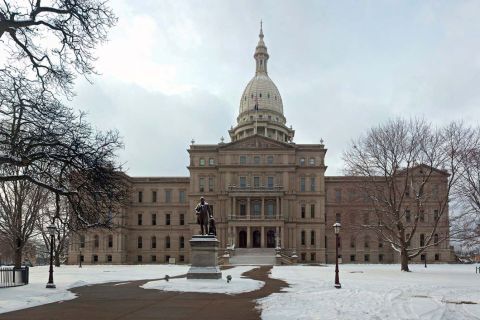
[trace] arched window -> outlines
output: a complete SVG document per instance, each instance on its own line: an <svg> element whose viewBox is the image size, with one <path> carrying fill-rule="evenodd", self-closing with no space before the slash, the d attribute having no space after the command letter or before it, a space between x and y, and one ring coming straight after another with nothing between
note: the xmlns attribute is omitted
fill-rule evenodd
<svg viewBox="0 0 480 320"><path fill-rule="evenodd" d="M365 236L364 241L364 246L365 248L369 248L370 246L370 238L367 234L367 236Z"/></svg>
<svg viewBox="0 0 480 320"><path fill-rule="evenodd" d="M140 235L137 239L137 248L142 248L143 246L143 240L141 236Z"/></svg>
<svg viewBox="0 0 480 320"><path fill-rule="evenodd" d="M157 237L153 236L151 238L151 248L154 249L156 248L156 238Z"/></svg>

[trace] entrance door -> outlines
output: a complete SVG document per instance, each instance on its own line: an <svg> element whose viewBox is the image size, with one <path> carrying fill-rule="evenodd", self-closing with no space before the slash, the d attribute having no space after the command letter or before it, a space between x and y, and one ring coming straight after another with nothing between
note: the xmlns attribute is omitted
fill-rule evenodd
<svg viewBox="0 0 480 320"><path fill-rule="evenodd" d="M247 246L247 235L246 231L243 230L239 232L239 245L238 243L239 248L246 248Z"/></svg>
<svg viewBox="0 0 480 320"><path fill-rule="evenodd" d="M269 230L267 233L267 247L270 248L274 248L275 246L275 232L273 230Z"/></svg>
<svg viewBox="0 0 480 320"><path fill-rule="evenodd" d="M254 231L253 232L253 243L252 247L256 248L260 248L261 246L261 235L260 231L256 230Z"/></svg>

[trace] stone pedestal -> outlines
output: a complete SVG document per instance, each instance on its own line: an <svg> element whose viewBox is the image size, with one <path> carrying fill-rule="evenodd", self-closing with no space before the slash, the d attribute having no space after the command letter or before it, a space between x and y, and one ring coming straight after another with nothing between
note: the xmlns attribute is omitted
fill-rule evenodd
<svg viewBox="0 0 480 320"><path fill-rule="evenodd" d="M220 279L222 276L221 272L218 266L218 252L219 242L214 235L194 235L190 241L191 253L191 267L187 274L187 279Z"/></svg>

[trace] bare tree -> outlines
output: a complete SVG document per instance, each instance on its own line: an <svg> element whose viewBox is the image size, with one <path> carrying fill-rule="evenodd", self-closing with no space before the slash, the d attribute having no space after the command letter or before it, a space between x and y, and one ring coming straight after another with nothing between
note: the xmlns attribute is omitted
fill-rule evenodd
<svg viewBox="0 0 480 320"><path fill-rule="evenodd" d="M31 238L34 233L36 220L42 213L46 206L45 189L27 181L0 181L0 232L7 242L13 253L15 266L20 267L22 262L24 248Z"/></svg>
<svg viewBox="0 0 480 320"><path fill-rule="evenodd" d="M116 23L117 19L105 1L91 0L24 0L8 1L4 0L0 4L0 40L3 44L6 55L10 57L7 61L7 66L28 67L32 74L28 74L28 78L40 80L44 87L59 88L65 93L71 94L71 88L76 75L79 74L87 76L95 71L93 64L95 57L92 53L98 44L107 40L107 31Z"/></svg>
<svg viewBox="0 0 480 320"><path fill-rule="evenodd" d="M440 226L448 226L449 202L453 187L458 181L461 168L461 155L467 147L463 136L456 134L461 130L462 124L452 124L444 128L435 128L425 120L417 119L408 120L396 119L369 130L367 134L354 141L351 147L343 156L348 174L364 177L356 187L369 199L374 217L373 222L362 227L374 231L385 242L400 254L401 271L409 271L408 264L409 259L416 257L426 250L425 249L449 238L449 232L445 233L441 239L436 232ZM425 209L436 207L433 220L424 224ZM424 236L419 245L411 246L411 240L421 232Z"/></svg>

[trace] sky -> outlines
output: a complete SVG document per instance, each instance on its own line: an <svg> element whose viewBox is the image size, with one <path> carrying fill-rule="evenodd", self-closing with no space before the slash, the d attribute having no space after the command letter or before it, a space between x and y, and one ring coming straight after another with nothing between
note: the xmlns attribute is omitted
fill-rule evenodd
<svg viewBox="0 0 480 320"><path fill-rule="evenodd" d="M295 129L294 143L318 143L322 138L328 150L325 161L328 168L325 175L342 175L342 152L351 146L351 140L365 133L368 129L394 117L424 117L437 126L452 120L461 120L478 126L480 118L480 1L251 1L197 0L193 1L111 0L110 5L120 20L111 31L108 42L96 49L98 75L77 81L75 98L71 102L75 107L88 112L90 121L99 129L118 129L123 137L125 147L119 154L127 173L132 176L188 176L188 148L192 139L199 144L218 144L222 136L229 142L227 130L236 123L241 95L248 81L254 76L255 66L253 55L258 38L260 20L263 20L264 39L269 51L269 76L275 82L282 96L287 124Z"/></svg>

